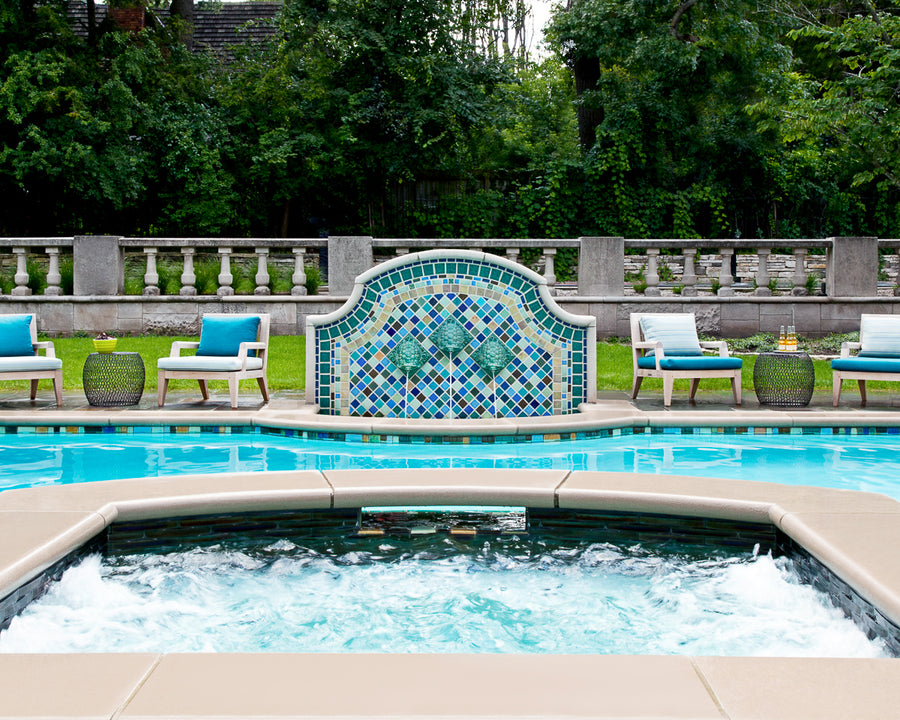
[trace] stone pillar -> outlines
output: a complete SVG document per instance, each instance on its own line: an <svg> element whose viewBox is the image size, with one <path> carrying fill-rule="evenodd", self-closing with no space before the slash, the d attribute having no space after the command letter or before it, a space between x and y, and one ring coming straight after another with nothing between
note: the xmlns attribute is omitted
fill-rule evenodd
<svg viewBox="0 0 900 720"><path fill-rule="evenodd" d="M294 271L292 275L292 285L291 295L304 296L308 294L306 283L306 276L304 262L305 248L302 247L298 248L293 248L292 252L295 258L295 264Z"/></svg>
<svg viewBox="0 0 900 720"><path fill-rule="evenodd" d="M230 268L230 257L232 253L232 248L228 247L224 247L217 249L220 256L220 271L217 277L218 284L217 293L219 297L234 295L234 289L231 287L233 282L233 275Z"/></svg>
<svg viewBox="0 0 900 720"><path fill-rule="evenodd" d="M506 248L506 257L510 260L514 262L519 263L519 257L520 249L516 247L511 248Z"/></svg>
<svg viewBox="0 0 900 720"><path fill-rule="evenodd" d="M181 252L183 256L183 271L181 277L182 286L180 289L179 294L183 296L193 296L198 293L195 286L196 280L196 276L194 272L193 261L195 250L193 247L182 247Z"/></svg>
<svg viewBox="0 0 900 720"><path fill-rule="evenodd" d="M330 295L349 295L353 289L356 277L374 266L373 241L372 236L330 236L327 244L328 258L328 286Z"/></svg>
<svg viewBox="0 0 900 720"><path fill-rule="evenodd" d="M124 283L124 253L119 244L120 236L101 236L75 236L73 240L74 282L74 296L113 296L122 294Z"/></svg>
<svg viewBox="0 0 900 720"><path fill-rule="evenodd" d="M659 288L658 259L661 251L657 248L649 248L646 250L647 264L645 274L645 280L647 284L644 294L647 296L658 296L662 294Z"/></svg>
<svg viewBox="0 0 900 720"><path fill-rule="evenodd" d="M157 260L158 248L148 248L143 250L146 256L146 271L144 275L144 286L142 294L148 296L156 296L160 295L160 288L158 287L159 279L157 268Z"/></svg>
<svg viewBox="0 0 900 720"><path fill-rule="evenodd" d="M792 295L799 296L809 295L806 286L806 281L807 275L805 267L805 262L808 250L805 248L794 248L793 252L795 263L793 278L793 282Z"/></svg>
<svg viewBox="0 0 900 720"><path fill-rule="evenodd" d="M625 245L623 237L580 237L578 277L578 293L582 296L624 296L624 269Z"/></svg>
<svg viewBox="0 0 900 720"><path fill-rule="evenodd" d="M828 296L839 297L874 297L877 293L878 251L878 242L876 237L829 237L830 242L827 254L826 288Z"/></svg>
<svg viewBox="0 0 900 720"><path fill-rule="evenodd" d="M731 259L734 253L734 248L720 248L721 264L719 279L720 285L717 295L722 296L731 296L735 293L732 287L733 283L733 277L731 269Z"/></svg>
<svg viewBox="0 0 900 720"><path fill-rule="evenodd" d="M772 250L766 248L757 248L758 262L758 266L756 279L757 285L753 294L760 296L771 296L772 294L769 284L770 278L768 268L768 260Z"/></svg>
<svg viewBox="0 0 900 720"><path fill-rule="evenodd" d="M15 296L20 296L31 295L32 291L27 284L29 280L29 274L27 270L27 260L28 248L20 247L13 247L12 251L16 258L16 272L14 276L15 286L10 293Z"/></svg>
<svg viewBox="0 0 900 720"><path fill-rule="evenodd" d="M45 250L49 258L49 264L47 278L47 286L44 291L44 295L54 296L62 295L61 280L61 276L59 262L59 248L55 247L48 247Z"/></svg>
<svg viewBox="0 0 900 720"><path fill-rule="evenodd" d="M695 257L697 253L697 248L686 248L683 250L684 258L684 264L682 278L683 285L682 296L697 296L697 291L696 287L697 277L695 269Z"/></svg>
<svg viewBox="0 0 900 720"><path fill-rule="evenodd" d="M271 291L268 286L270 278L267 268L267 259L270 249L263 247L254 248L258 258L258 268L255 277L256 287L254 291L254 295L270 295Z"/></svg>

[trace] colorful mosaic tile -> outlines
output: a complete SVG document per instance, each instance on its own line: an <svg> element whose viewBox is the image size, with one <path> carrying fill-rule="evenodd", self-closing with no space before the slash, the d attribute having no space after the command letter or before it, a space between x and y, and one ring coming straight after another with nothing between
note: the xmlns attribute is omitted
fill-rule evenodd
<svg viewBox="0 0 900 720"><path fill-rule="evenodd" d="M587 396L587 325L576 325L561 319L544 301L528 272L471 252L471 258L456 257L421 259L417 254L386 263L384 271L368 280L358 301L337 320L316 326L316 358L314 385L320 413L366 417L473 418L500 416L542 416L574 412ZM427 355L415 374L406 372L393 361L404 338L412 338ZM503 346L510 359L490 373L477 360L479 346L487 349Z"/></svg>

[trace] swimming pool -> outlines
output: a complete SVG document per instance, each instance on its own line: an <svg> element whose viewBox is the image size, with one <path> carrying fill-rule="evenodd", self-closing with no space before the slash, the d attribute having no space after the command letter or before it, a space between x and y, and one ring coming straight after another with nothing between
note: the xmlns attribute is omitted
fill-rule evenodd
<svg viewBox="0 0 900 720"><path fill-rule="evenodd" d="M232 472L398 468L503 468L589 470L703 476L879 492L900 500L900 434L893 428L851 433L829 428L813 428L791 433L780 428L732 429L728 432L707 432L696 429L660 432L623 430L605 437L539 442L443 442L412 438L409 442L315 439L268 434L251 429L233 433L173 432L10 434L0 435L0 489L137 477Z"/></svg>

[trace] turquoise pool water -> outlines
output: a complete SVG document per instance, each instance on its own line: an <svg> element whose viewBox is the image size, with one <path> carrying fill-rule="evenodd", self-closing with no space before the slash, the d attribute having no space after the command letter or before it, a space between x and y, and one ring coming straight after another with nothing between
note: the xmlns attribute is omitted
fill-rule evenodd
<svg viewBox="0 0 900 720"><path fill-rule="evenodd" d="M433 534L428 537L324 540L243 542L169 553L88 558L68 571L43 597L29 605L0 636L0 652L297 652L568 653L872 657L887 656L882 642L872 641L823 595L799 580L789 559L682 548L677 553L652 546L622 547L605 543L512 536L467 542Z"/></svg>
<svg viewBox="0 0 900 720"><path fill-rule="evenodd" d="M233 435L209 433L109 434L25 434L0 436L0 489L137 477L208 473L302 469L323 470L350 468L512 468L588 470L692 475L810 485L885 493L900 501L900 434L844 435L820 434L633 434L591 439L550 442L495 444L411 444L305 439L252 432Z"/></svg>

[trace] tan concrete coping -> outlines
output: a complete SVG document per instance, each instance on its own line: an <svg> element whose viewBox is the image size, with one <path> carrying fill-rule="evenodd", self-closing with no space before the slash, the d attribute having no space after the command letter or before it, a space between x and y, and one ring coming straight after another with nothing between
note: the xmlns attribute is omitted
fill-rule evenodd
<svg viewBox="0 0 900 720"><path fill-rule="evenodd" d="M5 597L104 530L107 524L104 518L97 512L0 512L0 598Z"/></svg>
<svg viewBox="0 0 900 720"><path fill-rule="evenodd" d="M234 718L591 718L607 720L882 720L895 717L900 703L900 660L562 655L182 654L0 655L0 720L113 718L203 720Z"/></svg>

